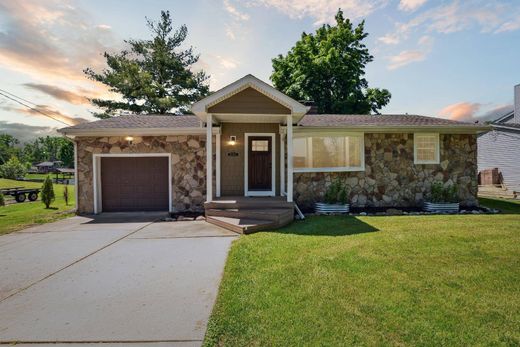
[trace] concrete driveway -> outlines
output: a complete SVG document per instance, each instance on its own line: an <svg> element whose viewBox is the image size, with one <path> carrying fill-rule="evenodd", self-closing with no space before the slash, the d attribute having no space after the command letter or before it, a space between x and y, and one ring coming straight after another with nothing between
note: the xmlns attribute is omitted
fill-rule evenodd
<svg viewBox="0 0 520 347"><path fill-rule="evenodd" d="M229 247L236 234L201 221L156 222L162 215L148 213L144 214L105 214L94 218L76 217L28 229L0 237L0 343L19 341L18 345L54 343L83 346L100 343L113 343L118 346L197 346L201 344L216 295Z"/></svg>

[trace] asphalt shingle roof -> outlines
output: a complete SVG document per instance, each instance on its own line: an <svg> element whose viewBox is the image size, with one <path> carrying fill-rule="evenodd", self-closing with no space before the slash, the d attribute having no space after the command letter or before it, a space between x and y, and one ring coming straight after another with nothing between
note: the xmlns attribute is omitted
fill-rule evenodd
<svg viewBox="0 0 520 347"><path fill-rule="evenodd" d="M126 129L141 128L145 129L156 128L189 128L200 127L200 121L196 116L190 115L184 115L180 116L172 115L124 115L120 116L84 123L62 129L61 130L65 132L72 129L76 130L103 129Z"/></svg>
<svg viewBox="0 0 520 347"><path fill-rule="evenodd" d="M388 115L356 115L334 114L313 114L304 116L298 125L305 127L326 127L359 126L415 126L419 127L424 126L483 126L481 124L462 122L439 118L415 115L402 114Z"/></svg>

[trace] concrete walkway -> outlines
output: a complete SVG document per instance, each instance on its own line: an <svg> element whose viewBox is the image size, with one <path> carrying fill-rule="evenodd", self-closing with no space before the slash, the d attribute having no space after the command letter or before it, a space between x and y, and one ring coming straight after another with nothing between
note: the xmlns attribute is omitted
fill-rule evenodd
<svg viewBox="0 0 520 347"><path fill-rule="evenodd" d="M236 234L201 221L155 222L160 215L148 214L106 214L95 218L75 217L0 237L0 343L18 341L21 346L35 344L58 343L58 345L85 346L102 342L122 346L197 346L201 344L216 295L229 247Z"/></svg>

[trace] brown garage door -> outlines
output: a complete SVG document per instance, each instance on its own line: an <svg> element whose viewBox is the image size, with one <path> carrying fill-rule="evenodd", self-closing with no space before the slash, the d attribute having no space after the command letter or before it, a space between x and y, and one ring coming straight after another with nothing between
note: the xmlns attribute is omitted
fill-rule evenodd
<svg viewBox="0 0 520 347"><path fill-rule="evenodd" d="M168 157L101 157L101 181L102 211L107 212L132 211L168 211L169 196L168 185Z"/></svg>

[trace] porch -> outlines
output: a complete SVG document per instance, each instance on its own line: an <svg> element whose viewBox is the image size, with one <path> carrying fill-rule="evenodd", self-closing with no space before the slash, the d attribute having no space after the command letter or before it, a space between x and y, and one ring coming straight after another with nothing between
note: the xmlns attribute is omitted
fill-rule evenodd
<svg viewBox="0 0 520 347"><path fill-rule="evenodd" d="M258 231L278 228L286 225L292 222L294 218L294 202L288 202L286 198L281 196L269 197L256 197L230 196L228 197L217 197L204 204L205 210L206 221L213 224L241 234L248 234Z"/></svg>

